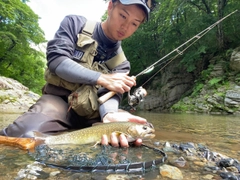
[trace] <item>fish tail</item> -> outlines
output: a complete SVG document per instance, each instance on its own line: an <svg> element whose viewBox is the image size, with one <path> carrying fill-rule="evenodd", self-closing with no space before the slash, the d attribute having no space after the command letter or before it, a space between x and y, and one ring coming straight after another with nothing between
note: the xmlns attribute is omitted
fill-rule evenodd
<svg viewBox="0 0 240 180"><path fill-rule="evenodd" d="M4 136L0 136L0 144L8 145L9 146L18 147L24 150L30 150L35 148L36 144L36 142L34 138L26 138L12 137Z"/></svg>
<svg viewBox="0 0 240 180"><path fill-rule="evenodd" d="M44 144L46 139L46 137L50 136L37 131L33 131L35 142L36 140L36 144L35 147L41 144Z"/></svg>

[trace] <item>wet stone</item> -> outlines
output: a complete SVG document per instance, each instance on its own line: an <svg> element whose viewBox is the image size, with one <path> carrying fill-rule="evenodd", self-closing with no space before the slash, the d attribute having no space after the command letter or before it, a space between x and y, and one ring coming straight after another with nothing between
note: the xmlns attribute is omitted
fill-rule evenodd
<svg viewBox="0 0 240 180"><path fill-rule="evenodd" d="M210 180L212 180L214 176L212 175L208 175L210 174L203 176L203 179Z"/></svg>
<svg viewBox="0 0 240 180"><path fill-rule="evenodd" d="M236 164L238 165L235 166L238 170L240 174L240 164Z"/></svg>
<svg viewBox="0 0 240 180"><path fill-rule="evenodd" d="M171 144L169 142L165 142L163 146L164 146L163 149L165 152L175 152L176 151L175 148L171 147Z"/></svg>
<svg viewBox="0 0 240 180"><path fill-rule="evenodd" d="M215 166L207 166L203 168L205 169L204 170L213 172L214 173L215 173L220 170L220 168Z"/></svg>
<svg viewBox="0 0 240 180"><path fill-rule="evenodd" d="M181 167L181 163L185 162L190 165L186 167L192 170L195 174L196 176L192 175L191 178L198 179L197 172L201 172L202 176L201 180L202 179L212 179L219 180L223 178L221 176L225 177L225 180L229 180L238 178L240 175L239 171L240 165L238 161L238 160L230 158L227 156L217 152L212 151L205 146L200 144L196 145L192 143L180 143L179 147L178 144L174 143L174 144L170 146L177 151L179 152L179 154L169 153L168 154L168 164L172 165L179 168L179 171L183 170L183 167ZM162 171L160 173L162 176L169 175L168 178L172 179L169 172ZM185 174L184 172L183 175L184 179L189 179L189 173ZM163 151L165 147L164 145L163 149ZM168 148L170 148L169 146L168 144Z"/></svg>
<svg viewBox="0 0 240 180"><path fill-rule="evenodd" d="M237 176L230 172L222 172L221 174L220 172L220 177L226 180L239 180L240 178L239 174L238 176Z"/></svg>
<svg viewBox="0 0 240 180"><path fill-rule="evenodd" d="M74 180L87 179L91 179L91 176L86 174L80 173L75 173L70 176L69 177L70 180ZM101 178L98 179L101 180Z"/></svg>
<svg viewBox="0 0 240 180"><path fill-rule="evenodd" d="M188 164L186 160L185 161L184 157L179 157L179 158L172 161L170 161L170 165L171 164L177 167L183 168L183 167L187 168L188 167L187 163Z"/></svg>
<svg viewBox="0 0 240 180"><path fill-rule="evenodd" d="M106 179L107 180L127 180L137 179L141 178L137 175L133 175L121 174L111 174L107 176Z"/></svg>
<svg viewBox="0 0 240 180"><path fill-rule="evenodd" d="M166 165L163 165L159 167L160 173L163 177L168 177L168 178L180 180L183 179L183 176L181 171L176 167L168 165L164 164Z"/></svg>
<svg viewBox="0 0 240 180"><path fill-rule="evenodd" d="M230 158L226 159L221 159L218 163L219 166L222 167L228 167L239 164L239 162L237 160Z"/></svg>
<svg viewBox="0 0 240 180"><path fill-rule="evenodd" d="M202 168L205 164L205 162L197 161L195 161L194 164L198 166L202 166Z"/></svg>
<svg viewBox="0 0 240 180"><path fill-rule="evenodd" d="M39 175L37 175L38 179L48 179L49 177L49 173L43 172L45 171L41 171L37 173L39 173Z"/></svg>
<svg viewBox="0 0 240 180"><path fill-rule="evenodd" d="M133 175L133 173L125 174L121 172L116 172L112 174L106 171L102 172L77 172L62 170L58 168L53 168L37 162L34 162L27 165L21 164L9 164L19 167L17 171L13 176L15 180L42 179L48 179L50 180L57 179L61 180L66 179L74 180L81 179L103 180L108 179L134 179L138 180L147 179L168 179L201 180L207 179L220 180L240 180L240 172L239 174L240 165L238 160L214 151L204 145L200 144L188 143L162 142L156 143L153 142L152 145L157 149L165 151L168 157L164 163L155 166L151 169L149 169L145 172L140 172L141 175ZM64 159L68 160L68 163L73 163L74 158L78 163L81 158L88 161L93 157L92 153L96 153L98 160L104 163L107 159L101 158L96 152L96 148L89 151L80 151L79 149L69 152L71 156L66 155L60 150L55 151L52 149L48 149L45 147L41 147L46 150L40 148L38 153L42 159L49 158L52 160L60 160ZM127 149L124 151L116 153L115 151L119 151L119 148L111 149L106 151L106 157L113 157L111 158L121 157L117 163L124 161L128 156L137 155L133 162L144 161L144 157L152 157L153 153L149 148L144 149L144 156L142 151L137 154L129 154L132 149ZM10 161L8 156L1 159L4 163L5 160ZM0 165L5 172L6 167ZM75 161L74 165L78 166ZM157 157L161 154L157 153Z"/></svg>
<svg viewBox="0 0 240 180"><path fill-rule="evenodd" d="M183 151L189 149L194 149L195 147L194 143L189 142L187 143L180 143L180 148L179 146L180 150L182 150Z"/></svg>
<svg viewBox="0 0 240 180"><path fill-rule="evenodd" d="M17 177L14 179L24 179L22 178L31 179L48 179L49 175L50 174L43 171L43 166L37 162L34 162L34 163L27 165L25 169L20 169L18 173L17 172Z"/></svg>
<svg viewBox="0 0 240 180"><path fill-rule="evenodd" d="M238 173L238 169L236 167L232 166L226 168L228 171Z"/></svg>
<svg viewBox="0 0 240 180"><path fill-rule="evenodd" d="M153 143L155 144L153 145L157 146L160 146L162 144L158 141L157 141Z"/></svg>
<svg viewBox="0 0 240 180"><path fill-rule="evenodd" d="M188 161L199 161L201 159L199 157L193 156L187 156L186 159Z"/></svg>
<svg viewBox="0 0 240 180"><path fill-rule="evenodd" d="M50 173L49 176L52 177L57 175L61 173L60 171L54 171Z"/></svg>

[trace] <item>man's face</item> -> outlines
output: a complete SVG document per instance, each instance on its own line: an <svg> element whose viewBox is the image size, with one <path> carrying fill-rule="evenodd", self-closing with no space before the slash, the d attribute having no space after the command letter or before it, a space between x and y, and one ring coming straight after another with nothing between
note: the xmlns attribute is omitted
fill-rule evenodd
<svg viewBox="0 0 240 180"><path fill-rule="evenodd" d="M111 1L109 2L108 11L108 18L103 24L103 29L106 36L113 40L122 40L127 38L133 34L138 28L143 21L144 21L145 15L144 11L141 9L136 5L123 5L120 3L113 5Z"/></svg>

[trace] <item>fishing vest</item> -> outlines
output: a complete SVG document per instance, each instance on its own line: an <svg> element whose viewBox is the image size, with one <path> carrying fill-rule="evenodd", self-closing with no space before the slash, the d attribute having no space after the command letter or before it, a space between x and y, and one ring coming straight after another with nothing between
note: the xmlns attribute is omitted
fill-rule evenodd
<svg viewBox="0 0 240 180"><path fill-rule="evenodd" d="M99 113L98 109L99 105L97 100L98 98L97 91L100 87L99 85L92 85L73 83L67 81L61 78L54 73L50 72L49 69L46 69L45 74L45 80L50 84L57 86L62 87L71 91L72 92L68 97L69 110L71 108L79 115L87 119L91 119L99 117ZM94 29L97 23L92 21L87 21L82 31L78 36L76 47L78 54L74 54L74 58L78 58L78 63L83 66L89 69L100 72L106 74L110 73L112 69L113 69L127 59L126 58L123 51L105 62L101 64L97 62L93 62L94 57L98 54L97 50L98 44L92 37Z"/></svg>

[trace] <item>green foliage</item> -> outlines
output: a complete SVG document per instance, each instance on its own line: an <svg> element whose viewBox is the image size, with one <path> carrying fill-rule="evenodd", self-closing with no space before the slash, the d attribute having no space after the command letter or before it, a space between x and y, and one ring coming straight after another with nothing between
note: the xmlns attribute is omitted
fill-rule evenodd
<svg viewBox="0 0 240 180"><path fill-rule="evenodd" d="M123 47L125 53L132 65L131 73L136 75L150 65L163 57L217 21L224 16L236 10L236 7L240 7L240 1L236 0L226 0L226 3L221 3L224 1L203 1L193 0L189 1L159 0L155 0L150 17L150 21L142 25L131 38L124 40ZM240 20L239 22L240 14L239 12L229 17L217 26L212 29L204 36L192 45L185 51L185 49L190 43L185 46L177 50L184 51L182 55L178 56L182 58L180 65L184 65L187 69L188 72L193 72L196 70L197 64L207 54L211 54L220 52L226 49L233 49L239 45L240 39ZM166 58L166 60L176 55L176 53ZM146 76L139 79L147 79Z"/></svg>
<svg viewBox="0 0 240 180"><path fill-rule="evenodd" d="M195 87L194 85L193 91L191 95L193 97L197 96L201 90L204 86L205 85L201 83L197 83L196 85L195 83Z"/></svg>
<svg viewBox="0 0 240 180"><path fill-rule="evenodd" d="M43 76L45 64L43 60L45 55L34 47L41 43L46 42L43 31L39 26L38 21L39 18L25 3L18 0L4 0L0 2L1 9L0 10L0 70L1 68L0 75L13 78L17 80L35 92L40 93L40 90L44 83Z"/></svg>
<svg viewBox="0 0 240 180"><path fill-rule="evenodd" d="M179 103L174 104L171 108L172 111L176 112L180 111L178 112L185 112L190 110L192 110L188 108L190 107L182 102L177 102Z"/></svg>
<svg viewBox="0 0 240 180"><path fill-rule="evenodd" d="M103 16L102 14L101 20L102 22L106 20L108 15L106 10Z"/></svg>
<svg viewBox="0 0 240 180"><path fill-rule="evenodd" d="M221 92L217 92L216 95L220 97L225 97L226 93Z"/></svg>
<svg viewBox="0 0 240 180"><path fill-rule="evenodd" d="M193 72L196 68L195 64L199 61L201 60L201 55L205 53L206 53L206 46L203 45L201 46L194 51L191 51L187 53L186 54L183 58L181 62L181 64L185 65L187 67L187 71L189 72Z"/></svg>
<svg viewBox="0 0 240 180"><path fill-rule="evenodd" d="M213 68L213 65L209 65L208 68L208 69L202 71L201 74L201 78L200 76L199 80L203 81L207 79L208 79L209 76Z"/></svg>
<svg viewBox="0 0 240 180"><path fill-rule="evenodd" d="M238 73L237 75L236 73L235 81L239 83L240 83L240 73Z"/></svg>
<svg viewBox="0 0 240 180"><path fill-rule="evenodd" d="M221 82L222 80L222 78L212 78L212 79L208 81L210 82L208 82L210 86L210 87L215 86Z"/></svg>

